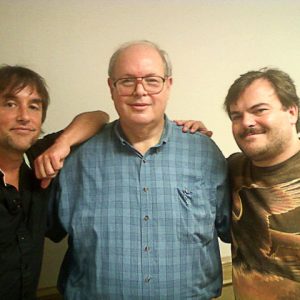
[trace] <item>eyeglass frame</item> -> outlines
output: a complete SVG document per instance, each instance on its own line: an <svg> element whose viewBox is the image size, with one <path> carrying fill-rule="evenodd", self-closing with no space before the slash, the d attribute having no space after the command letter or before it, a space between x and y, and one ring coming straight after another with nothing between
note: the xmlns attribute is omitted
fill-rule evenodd
<svg viewBox="0 0 300 300"><path fill-rule="evenodd" d="M120 96L130 96L134 93L136 89L138 84L142 84L142 85L144 89L147 93L149 95L155 95L161 93L164 87L165 81L169 78L155 75L146 75L148 76L138 77L123 77L119 78L114 81L113 80L113 85L116 89L117 91ZM157 92L148 92L147 89L145 89L143 82L144 79L147 78L154 78L160 78L162 81L162 85L161 89ZM135 85L133 90L131 94L120 94L117 85L118 81L123 80L125 79L135 79Z"/></svg>

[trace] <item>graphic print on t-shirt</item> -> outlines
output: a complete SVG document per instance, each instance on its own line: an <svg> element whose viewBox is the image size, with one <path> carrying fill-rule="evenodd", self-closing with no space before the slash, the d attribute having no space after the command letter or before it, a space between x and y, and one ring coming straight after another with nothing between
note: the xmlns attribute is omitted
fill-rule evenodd
<svg viewBox="0 0 300 300"><path fill-rule="evenodd" d="M258 184L251 184L249 187L243 186L234 193L233 206L233 243L232 241L233 277L237 299L247 300L266 299L296 299L295 295L300 296L300 178L289 182L275 185L269 187L265 187Z"/></svg>

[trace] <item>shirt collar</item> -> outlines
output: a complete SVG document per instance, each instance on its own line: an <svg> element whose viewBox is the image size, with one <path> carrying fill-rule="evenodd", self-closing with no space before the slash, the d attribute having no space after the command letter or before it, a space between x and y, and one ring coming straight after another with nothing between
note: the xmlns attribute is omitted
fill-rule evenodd
<svg viewBox="0 0 300 300"><path fill-rule="evenodd" d="M160 140L157 145L156 145L152 148L158 148L162 146L164 144L166 144L170 136L172 127L170 125L171 122L170 121L166 115L164 115L164 127L163 132L161 136ZM120 126L120 124L119 120L116 120L113 125L114 129L114 131L117 137L123 145L127 145L131 147L132 147L129 142L125 139L124 134Z"/></svg>
<svg viewBox="0 0 300 300"><path fill-rule="evenodd" d="M0 180L3 185L6 185L4 178L4 174L0 168Z"/></svg>

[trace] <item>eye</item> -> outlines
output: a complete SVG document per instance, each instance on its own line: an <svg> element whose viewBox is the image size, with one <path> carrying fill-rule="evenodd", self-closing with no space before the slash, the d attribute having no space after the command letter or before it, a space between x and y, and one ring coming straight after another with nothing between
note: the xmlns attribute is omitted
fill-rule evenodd
<svg viewBox="0 0 300 300"><path fill-rule="evenodd" d="M231 121L236 121L240 119L241 118L241 114L235 113L231 114L230 117Z"/></svg>
<svg viewBox="0 0 300 300"><path fill-rule="evenodd" d="M155 86L160 85L161 81L162 81L161 78L157 77L145 77L144 80L145 81L147 85Z"/></svg>
<svg viewBox="0 0 300 300"><path fill-rule="evenodd" d="M12 100L9 100L5 101L4 105L5 107L12 108L17 106L16 102Z"/></svg>
<svg viewBox="0 0 300 300"><path fill-rule="evenodd" d="M267 111L269 110L266 108L259 108L255 110L254 113L254 114L258 115L262 115L263 114Z"/></svg>
<svg viewBox="0 0 300 300"><path fill-rule="evenodd" d="M42 101L40 99L36 99L32 101L28 104L28 108L31 110L36 111L41 111L42 109Z"/></svg>
<svg viewBox="0 0 300 300"><path fill-rule="evenodd" d="M29 107L30 109L36 111L40 111L42 108L40 104L34 103L32 104L30 104Z"/></svg>
<svg viewBox="0 0 300 300"><path fill-rule="evenodd" d="M41 109L39 105L30 105L30 109L39 111Z"/></svg>
<svg viewBox="0 0 300 300"><path fill-rule="evenodd" d="M135 81L137 81L133 78L124 78L119 80L118 79L117 84L119 84L123 86L131 86L135 85Z"/></svg>

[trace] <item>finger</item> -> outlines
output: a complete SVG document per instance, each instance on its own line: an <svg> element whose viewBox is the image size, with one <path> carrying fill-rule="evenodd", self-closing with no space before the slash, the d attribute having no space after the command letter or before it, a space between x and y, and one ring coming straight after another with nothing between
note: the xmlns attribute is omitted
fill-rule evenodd
<svg viewBox="0 0 300 300"><path fill-rule="evenodd" d="M178 126L182 126L185 122L184 120L173 120Z"/></svg>
<svg viewBox="0 0 300 300"><path fill-rule="evenodd" d="M54 174L55 174L55 170L52 165L51 160L50 161L49 157L45 156L43 162L42 171L43 169L43 177L47 177L51 176L50 177Z"/></svg>
<svg viewBox="0 0 300 300"><path fill-rule="evenodd" d="M45 177L45 171L43 165L43 163L41 157L38 157L34 162L34 164L35 174L38 179L40 179L44 177Z"/></svg>
<svg viewBox="0 0 300 300"><path fill-rule="evenodd" d="M190 133L194 133L198 131L202 132L200 131L202 130L206 130L205 126L199 121L189 120L190 121L186 121L185 125L184 123L184 128L183 128L185 132L189 131Z"/></svg>
<svg viewBox="0 0 300 300"><path fill-rule="evenodd" d="M206 130L206 128L203 128L202 124L199 122L192 122L190 129L191 134L192 133L194 133L199 130L200 130L201 133L201 130Z"/></svg>
<svg viewBox="0 0 300 300"><path fill-rule="evenodd" d="M213 132L211 131L207 131L206 134L209 138L210 137L213 135Z"/></svg>
<svg viewBox="0 0 300 300"><path fill-rule="evenodd" d="M49 168L49 172L51 169L54 170L56 172L62 168L63 166L64 159L61 159L61 157L57 155L49 155L49 166L48 164Z"/></svg>
<svg viewBox="0 0 300 300"><path fill-rule="evenodd" d="M57 172L53 167L51 159L46 155L43 155L39 157L38 158L35 162L36 174L37 178L41 179L43 178L50 177L56 173Z"/></svg>
<svg viewBox="0 0 300 300"><path fill-rule="evenodd" d="M40 187L44 189L47 188L50 184L52 179L47 179L49 178L46 179L42 179L40 185L42 186Z"/></svg>
<svg viewBox="0 0 300 300"><path fill-rule="evenodd" d="M211 137L213 134L213 132L208 130L201 130L200 132L205 135L209 137Z"/></svg>
<svg viewBox="0 0 300 300"><path fill-rule="evenodd" d="M207 131L207 129L203 124L202 122L198 121L191 121L190 130L191 133L193 133L197 131L203 132L201 131Z"/></svg>

